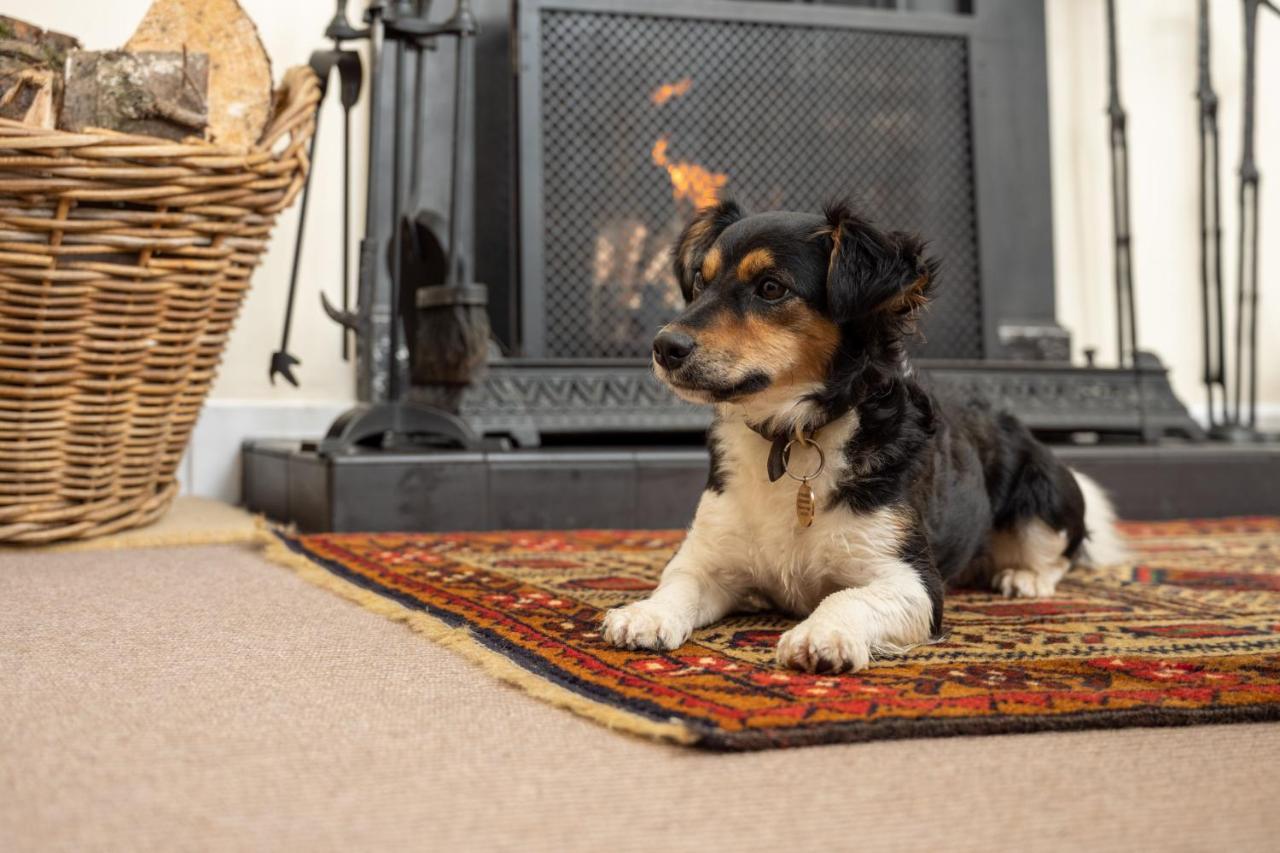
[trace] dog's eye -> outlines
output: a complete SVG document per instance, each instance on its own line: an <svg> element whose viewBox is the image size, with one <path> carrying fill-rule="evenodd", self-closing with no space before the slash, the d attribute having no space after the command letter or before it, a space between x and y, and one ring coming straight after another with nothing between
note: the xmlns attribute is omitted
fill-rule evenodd
<svg viewBox="0 0 1280 853"><path fill-rule="evenodd" d="M691 294L695 297L699 295L704 288L704 281L701 272L695 272L692 283L691 290Z"/></svg>
<svg viewBox="0 0 1280 853"><path fill-rule="evenodd" d="M757 286L757 294L763 299L770 302L775 302L787 295L787 290L784 286L774 279L766 279Z"/></svg>

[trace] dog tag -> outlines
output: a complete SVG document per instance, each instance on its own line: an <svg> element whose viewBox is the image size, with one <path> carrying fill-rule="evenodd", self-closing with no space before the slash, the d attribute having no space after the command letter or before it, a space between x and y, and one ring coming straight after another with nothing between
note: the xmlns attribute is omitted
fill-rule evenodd
<svg viewBox="0 0 1280 853"><path fill-rule="evenodd" d="M802 527L807 528L812 525L815 515L815 494L807 482L801 482L796 499L797 523Z"/></svg>

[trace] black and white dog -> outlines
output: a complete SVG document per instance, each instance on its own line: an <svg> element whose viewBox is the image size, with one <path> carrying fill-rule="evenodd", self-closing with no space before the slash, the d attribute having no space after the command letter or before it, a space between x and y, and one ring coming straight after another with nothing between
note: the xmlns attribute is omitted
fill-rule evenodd
<svg viewBox="0 0 1280 853"><path fill-rule="evenodd" d="M717 409L709 437L712 470L687 538L666 568L650 598L608 612L603 625L606 641L628 648L674 649L694 631L738 610L773 607L805 618L778 641L778 662L812 672L860 670L879 654L896 654L940 635L945 585L982 583L1011 596L1048 596L1072 565L1116 562L1124 555L1109 501L1095 483L1065 467L1011 415L993 412L980 402L941 402L914 380L903 347L934 285L937 267L918 238L899 232L883 233L843 205L829 207L825 216L782 211L747 216L730 201L700 212L684 230L674 251L675 271L688 304L684 312L658 333L653 346L654 370L679 396Z"/></svg>

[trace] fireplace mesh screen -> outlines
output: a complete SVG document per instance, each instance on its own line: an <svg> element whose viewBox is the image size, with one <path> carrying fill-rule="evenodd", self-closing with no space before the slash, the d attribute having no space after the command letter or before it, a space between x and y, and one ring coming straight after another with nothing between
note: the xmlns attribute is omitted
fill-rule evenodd
<svg viewBox="0 0 1280 853"><path fill-rule="evenodd" d="M937 299L925 318L917 355L935 358L980 358L983 353L972 164L967 45L964 37L543 9L540 22L546 356L558 357L646 358L653 332L680 308L679 292L669 268L669 249L682 223L698 204L717 196L735 198L747 209L818 209L826 199L847 195L881 225L922 233L944 265Z"/></svg>

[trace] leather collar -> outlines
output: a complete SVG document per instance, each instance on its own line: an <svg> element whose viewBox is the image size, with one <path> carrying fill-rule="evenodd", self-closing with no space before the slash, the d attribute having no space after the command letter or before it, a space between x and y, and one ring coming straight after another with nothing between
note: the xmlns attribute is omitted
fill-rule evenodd
<svg viewBox="0 0 1280 853"><path fill-rule="evenodd" d="M748 421L747 426L767 441L772 442L767 461L767 474L771 482L775 482L785 474L785 453L787 445L799 436L812 439L820 430L851 411L851 407L841 412L807 428L789 433L779 433L767 431L761 426Z"/></svg>

